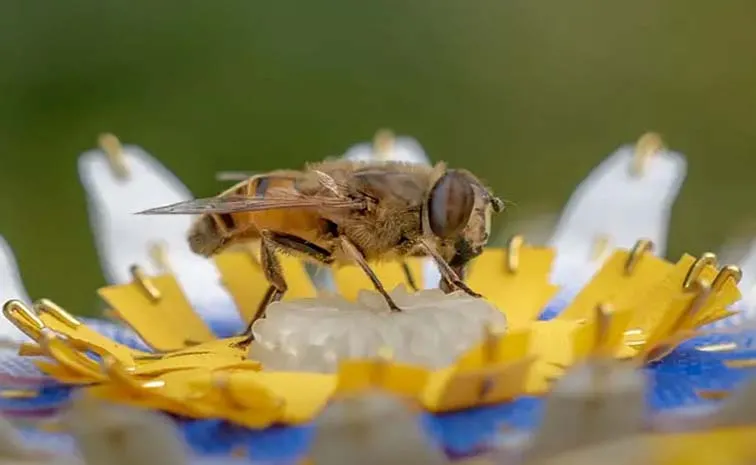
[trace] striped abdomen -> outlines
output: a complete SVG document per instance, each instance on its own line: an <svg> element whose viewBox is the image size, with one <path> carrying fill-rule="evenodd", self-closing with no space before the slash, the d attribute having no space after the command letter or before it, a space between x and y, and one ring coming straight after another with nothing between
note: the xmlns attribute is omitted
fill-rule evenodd
<svg viewBox="0 0 756 465"><path fill-rule="evenodd" d="M318 213L311 209L288 208L249 212L214 214L204 214L200 216L190 230L188 240L192 251L203 256L211 256L234 244L259 239L259 231L266 230L293 234L311 242L316 242L322 225L321 219ZM219 197L235 195L264 197L271 188L295 188L296 179L301 176L301 172L275 172L256 176L237 184L220 194Z"/></svg>

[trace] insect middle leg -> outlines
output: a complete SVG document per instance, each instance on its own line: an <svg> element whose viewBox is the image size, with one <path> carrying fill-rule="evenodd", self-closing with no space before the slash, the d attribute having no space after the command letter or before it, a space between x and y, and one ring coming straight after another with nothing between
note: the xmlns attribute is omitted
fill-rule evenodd
<svg viewBox="0 0 756 465"><path fill-rule="evenodd" d="M363 255L355 245L345 236L339 236L343 251L350 256L362 269L371 281L378 292L383 296L391 310L399 313L401 310L393 300L375 273L371 268Z"/></svg>
<svg viewBox="0 0 756 465"><path fill-rule="evenodd" d="M441 286L445 293L457 289L461 290L473 297L480 298L482 296L471 289L463 282L461 277L457 273L436 250L434 247L422 240L420 243L429 255L433 258L437 265L442 278L445 282L447 286Z"/></svg>

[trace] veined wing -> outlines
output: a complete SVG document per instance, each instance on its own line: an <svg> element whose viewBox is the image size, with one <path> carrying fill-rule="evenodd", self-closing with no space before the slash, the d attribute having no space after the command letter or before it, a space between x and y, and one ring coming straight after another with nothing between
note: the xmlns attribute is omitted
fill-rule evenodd
<svg viewBox="0 0 756 465"><path fill-rule="evenodd" d="M215 213L219 214L262 211L266 210L307 208L324 209L360 209L366 207L366 202L362 200L339 198L324 196L302 196L294 194L284 195L272 195L268 193L264 197L246 196L233 196L202 198L190 200L146 210L136 213L144 215L191 214L198 214Z"/></svg>
<svg viewBox="0 0 756 465"><path fill-rule="evenodd" d="M215 174L215 179L218 181L243 181L248 179L256 175L260 174L259 172L243 171L222 171Z"/></svg>

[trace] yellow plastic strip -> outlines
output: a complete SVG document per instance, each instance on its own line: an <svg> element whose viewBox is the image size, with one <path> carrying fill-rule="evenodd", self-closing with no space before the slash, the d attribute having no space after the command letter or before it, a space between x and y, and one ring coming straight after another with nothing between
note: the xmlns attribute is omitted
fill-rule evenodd
<svg viewBox="0 0 756 465"><path fill-rule="evenodd" d="M336 395L350 395L362 393L368 390L377 388L404 396L417 397L424 387L430 376L430 372L423 368L400 363L378 360L349 360L341 363L338 370L336 391Z"/></svg>
<svg viewBox="0 0 756 465"><path fill-rule="evenodd" d="M446 412L510 400L523 392L529 370L533 362L533 358L527 358L514 363L495 364L472 370L444 370L434 373L421 399L423 405L432 412Z"/></svg>
<svg viewBox="0 0 756 465"><path fill-rule="evenodd" d="M696 295L696 292L685 291L683 284L691 268L696 261L695 257L686 254L678 262L670 273L647 292L642 294L623 292L614 302L616 309L634 309L634 315L629 324L625 342L631 345L651 343L653 338L666 338L665 329L659 328L671 328L673 324L690 305ZM710 283L716 275L717 271L713 266L708 265L700 271L700 278Z"/></svg>
<svg viewBox="0 0 756 465"><path fill-rule="evenodd" d="M608 324L606 328L601 328L596 318L592 318L591 320L580 326L572 333L572 349L573 363L592 355L603 355L616 357L623 346L625 336L625 332L629 323L633 316L633 311L627 310L612 312L608 318ZM602 354L598 354L599 349L607 351ZM606 331L602 336L598 334L599 331ZM597 347L600 339L602 347Z"/></svg>
<svg viewBox="0 0 756 465"><path fill-rule="evenodd" d="M507 266L509 252L505 249L488 248L471 264L467 284L507 315L509 328L516 329L525 327L535 320L540 312L558 291L558 287L549 283L550 272L555 253L552 249L535 247L524 244L519 248L516 270L509 270Z"/></svg>
<svg viewBox="0 0 756 465"><path fill-rule="evenodd" d="M214 334L199 316L194 312L175 279L169 275L149 278L149 284L159 292L159 298L151 297L139 283L106 287L97 292L145 342L157 351L168 351L180 349L189 345L205 342L215 339Z"/></svg>
<svg viewBox="0 0 756 465"><path fill-rule="evenodd" d="M641 296L671 272L675 266L647 252L635 262L632 271L628 272L626 267L631 256L631 252L624 250L616 250L607 260L593 278L580 292L557 318L567 320L577 320L590 318L596 306L602 303L614 304L618 309L620 308L615 302L619 294Z"/></svg>
<svg viewBox="0 0 756 465"><path fill-rule="evenodd" d="M355 265L347 265L340 267L334 267L334 277L340 294L348 300L356 300L359 291L366 289L373 290L374 286L370 280L365 274L362 269ZM384 287L389 291L402 284L409 288L405 275L399 262L395 261L380 262L370 263L371 267ZM422 276L419 274L413 274L415 280L418 286L422 285Z"/></svg>
<svg viewBox="0 0 756 465"><path fill-rule="evenodd" d="M123 364L130 366L135 364L134 358L148 353L132 349L103 336L85 325L63 309L47 299L43 299L34 303L34 308L42 322L50 329L66 336L71 340L100 355L107 353L115 357Z"/></svg>
<svg viewBox="0 0 756 465"><path fill-rule="evenodd" d="M485 341L471 349L461 357L455 365L461 369L470 369L479 368L490 363L511 363L525 358L529 353L532 333L530 329L525 330L517 330L510 332L498 337L491 337L491 341Z"/></svg>
<svg viewBox="0 0 756 465"><path fill-rule="evenodd" d="M230 251L218 255L215 259L215 263L222 277L222 282L233 298L244 321L250 321L255 315L260 303L268 288L269 284L262 270L251 252L243 251ZM315 288L300 261L294 257L278 254L288 288L283 300L313 297L316 296Z"/></svg>
<svg viewBox="0 0 756 465"><path fill-rule="evenodd" d="M749 426L747 427L733 427L677 434L655 435L650 437L651 455L655 464L662 465L726 465L752 463L756 460L756 451L752 445L756 436L756 428Z"/></svg>

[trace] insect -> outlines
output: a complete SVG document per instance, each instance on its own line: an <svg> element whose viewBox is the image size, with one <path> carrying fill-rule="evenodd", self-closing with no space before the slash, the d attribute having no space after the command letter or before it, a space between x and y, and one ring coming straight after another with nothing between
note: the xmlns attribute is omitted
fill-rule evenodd
<svg viewBox="0 0 756 465"><path fill-rule="evenodd" d="M447 292L461 290L475 297L481 297L463 282L463 272L466 264L481 253L490 236L491 214L504 210L504 203L467 170L449 169L443 162L432 166L392 161L363 161L333 160L308 165L301 171L280 170L252 176L215 197L191 200L146 210L139 214L199 214L188 235L189 245L195 253L209 257L236 245L256 241L260 242L260 259L269 287L254 319L261 318L267 305L282 298L288 287L275 252L290 253L303 259L326 265L358 264L393 311L401 311L370 267L369 262L413 256L431 256L438 266L442 277L442 288Z"/></svg>

